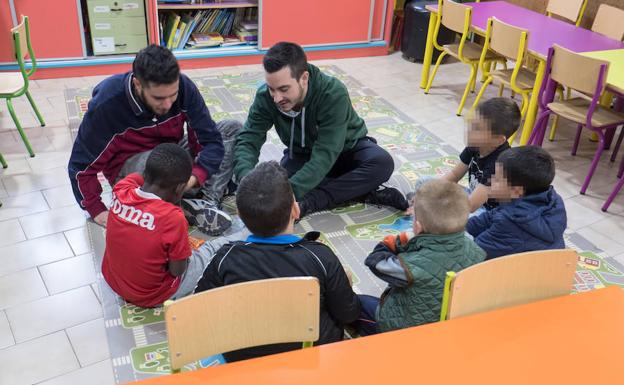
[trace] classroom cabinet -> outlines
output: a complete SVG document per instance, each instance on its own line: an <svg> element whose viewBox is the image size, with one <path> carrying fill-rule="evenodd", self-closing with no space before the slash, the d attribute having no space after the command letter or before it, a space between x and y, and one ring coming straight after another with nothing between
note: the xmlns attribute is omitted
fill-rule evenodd
<svg viewBox="0 0 624 385"><path fill-rule="evenodd" d="M77 0L0 0L0 34L0 62L14 62L12 41L10 33L10 29L21 20L22 15L28 16L30 23L31 39L35 55L38 60L43 59L78 58L84 57L83 44L83 39L79 6Z"/></svg>
<svg viewBox="0 0 624 385"><path fill-rule="evenodd" d="M260 42L261 48L266 49L278 42L285 40L294 41L304 46L318 46L336 44L366 43L377 38L381 38L387 0L326 0L304 1L282 0L261 0Z"/></svg>

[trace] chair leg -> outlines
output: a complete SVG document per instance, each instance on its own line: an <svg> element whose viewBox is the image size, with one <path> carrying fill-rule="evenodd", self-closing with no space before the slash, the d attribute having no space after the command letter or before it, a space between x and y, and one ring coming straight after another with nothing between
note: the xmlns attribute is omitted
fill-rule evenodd
<svg viewBox="0 0 624 385"><path fill-rule="evenodd" d="M593 159L589 170L582 187L580 193L584 195L589 185L595 171L597 167L602 153L604 149L605 141L604 135L602 131L597 131L599 138L598 148L597 149Z"/></svg>
<svg viewBox="0 0 624 385"><path fill-rule="evenodd" d="M550 115L550 110L546 110L541 112L538 117L535 124L534 128L529 139L528 144L531 145L541 146L542 142L538 139L542 137L545 125L543 123L547 122Z"/></svg>
<svg viewBox="0 0 624 385"><path fill-rule="evenodd" d="M45 126L45 122L32 97L29 91L27 90L25 93L40 123L43 128Z"/></svg>
<svg viewBox="0 0 624 385"><path fill-rule="evenodd" d="M559 116L555 114L551 128L549 136L549 141L554 141L558 124ZM559 96L559 100L564 100L564 96L562 88L557 87L556 91ZM567 91L567 98L565 99L569 99L571 92L570 88L568 88Z"/></svg>
<svg viewBox="0 0 624 385"><path fill-rule="evenodd" d="M572 157L576 155L579 143L583 125L582 124L578 124L577 129L576 136L575 134L575 139L571 153Z"/></svg>
<svg viewBox="0 0 624 385"><path fill-rule="evenodd" d="M608 208L615 198L621 189L624 184L624 178L620 178L616 185L607 199L603 205L601 209L604 213L605 212L609 209Z"/></svg>
<svg viewBox="0 0 624 385"><path fill-rule="evenodd" d="M524 93L522 93L521 114L521 118L525 116L526 112L528 109L528 103L529 105L528 99L528 95ZM517 136L520 129L518 129L508 138L508 142L511 146L515 140L516 136Z"/></svg>
<svg viewBox="0 0 624 385"><path fill-rule="evenodd" d="M492 77L488 77L482 85L480 90L476 97L476 98L471 109L471 110L475 110L488 85L493 81L493 78Z"/></svg>
<svg viewBox="0 0 624 385"><path fill-rule="evenodd" d="M471 89L474 85L476 81L477 71L477 64L469 66L471 67L471 71L468 83L467 83L461 100L458 109L456 113L457 116L461 116L463 108L465 104L468 95Z"/></svg>
<svg viewBox="0 0 624 385"><path fill-rule="evenodd" d="M0 152L0 165L2 165L2 168L6 169L8 166L2 154Z"/></svg>
<svg viewBox="0 0 624 385"><path fill-rule="evenodd" d="M13 120L22 139L26 148L31 158L35 156L34 152L26 135L22 128L17 116L15 112L13 106L12 101L9 97L6 101L9 112Z"/></svg>
<svg viewBox="0 0 624 385"><path fill-rule="evenodd" d="M610 161L613 162L616 160L619 149L623 139L624 139L624 126L623 126L620 131L620 134L617 141L616 142L615 148L613 149Z"/></svg>
<svg viewBox="0 0 624 385"><path fill-rule="evenodd" d="M504 88L504 84L501 83L499 87L499 92L498 97L502 97L503 96Z"/></svg>
<svg viewBox="0 0 624 385"><path fill-rule="evenodd" d="M446 53L447 52L443 51L438 58L435 65L432 73L429 78L427 85L424 92L426 94L428 94L435 76L440 65L442 60L446 54Z"/></svg>

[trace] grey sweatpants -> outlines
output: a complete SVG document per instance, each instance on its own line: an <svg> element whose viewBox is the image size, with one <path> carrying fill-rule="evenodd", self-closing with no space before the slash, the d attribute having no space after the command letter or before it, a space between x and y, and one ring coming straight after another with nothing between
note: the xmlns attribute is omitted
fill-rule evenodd
<svg viewBox="0 0 624 385"><path fill-rule="evenodd" d="M224 156L218 172L210 176L200 188L205 200L217 206L224 194L233 174L233 167L234 147L237 134L241 131L242 127L241 123L235 120L224 120L217 123L217 128L222 136L224 147ZM146 161L150 154L151 150L139 153L133 156L126 161L121 169L115 182L117 182L131 173L137 173L142 174L145 168ZM184 148L188 148L188 144L186 135L179 144Z"/></svg>

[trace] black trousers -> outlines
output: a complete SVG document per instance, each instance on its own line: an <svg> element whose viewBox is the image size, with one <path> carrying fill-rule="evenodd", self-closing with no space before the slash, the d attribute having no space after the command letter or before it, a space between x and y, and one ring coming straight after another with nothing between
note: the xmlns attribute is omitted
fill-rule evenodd
<svg viewBox="0 0 624 385"><path fill-rule="evenodd" d="M359 200L388 180L394 171L394 162L390 154L378 145L374 138L364 137L358 141L354 147L341 153L332 168L319 185L305 195L303 200L309 212L320 211L333 208L350 201ZM287 148L280 163L287 170L289 177L296 173L310 158L303 156L290 158Z"/></svg>

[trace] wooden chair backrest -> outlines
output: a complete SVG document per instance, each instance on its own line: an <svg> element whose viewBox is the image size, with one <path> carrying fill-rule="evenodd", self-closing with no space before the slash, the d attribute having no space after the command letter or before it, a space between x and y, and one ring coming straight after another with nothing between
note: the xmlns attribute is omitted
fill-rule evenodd
<svg viewBox="0 0 624 385"><path fill-rule="evenodd" d="M29 56L29 45L28 38L29 40L28 21L26 16L22 16L22 20L20 24L10 30L12 34L14 39L16 39L14 48L16 52L15 53L17 56L17 46L18 44L21 52L21 57L17 58L19 63L20 59L22 60Z"/></svg>
<svg viewBox="0 0 624 385"><path fill-rule="evenodd" d="M563 295L571 293L578 256L574 250L550 250L522 253L496 258L472 266L457 273L451 285L447 319L454 318L504 307L512 306Z"/></svg>
<svg viewBox="0 0 624 385"><path fill-rule="evenodd" d="M547 6L546 10L547 14L552 14L566 19L576 24L581 16L581 12L584 7L584 3L588 0L549 0Z"/></svg>
<svg viewBox="0 0 624 385"><path fill-rule="evenodd" d="M550 73L551 78L559 83L588 95L593 95L596 91L598 84L601 66L610 64L606 61L593 58L587 57L564 48L555 44ZM606 79L606 73L603 79L603 86Z"/></svg>
<svg viewBox="0 0 624 385"><path fill-rule="evenodd" d="M252 281L217 288L183 298L165 306L165 317L171 364L172 369L176 370L187 364L212 355L244 348L277 343L315 341L319 338L320 291L318 280L312 277L291 277Z"/></svg>
<svg viewBox="0 0 624 385"><path fill-rule="evenodd" d="M442 14L441 23L447 28L457 33L461 34L465 31L466 13L466 9L471 7L449 0L443 0L442 5Z"/></svg>
<svg viewBox="0 0 624 385"><path fill-rule="evenodd" d="M605 4L601 4L599 7L592 25L591 30L606 36L612 39L620 41L624 40L624 10Z"/></svg>
<svg viewBox="0 0 624 385"><path fill-rule="evenodd" d="M528 36L528 31L524 29L508 24L499 20L494 17L492 20L492 27L489 48L498 53L510 59L514 60L518 59L519 48L521 48L523 32ZM527 47L522 47L524 52Z"/></svg>

